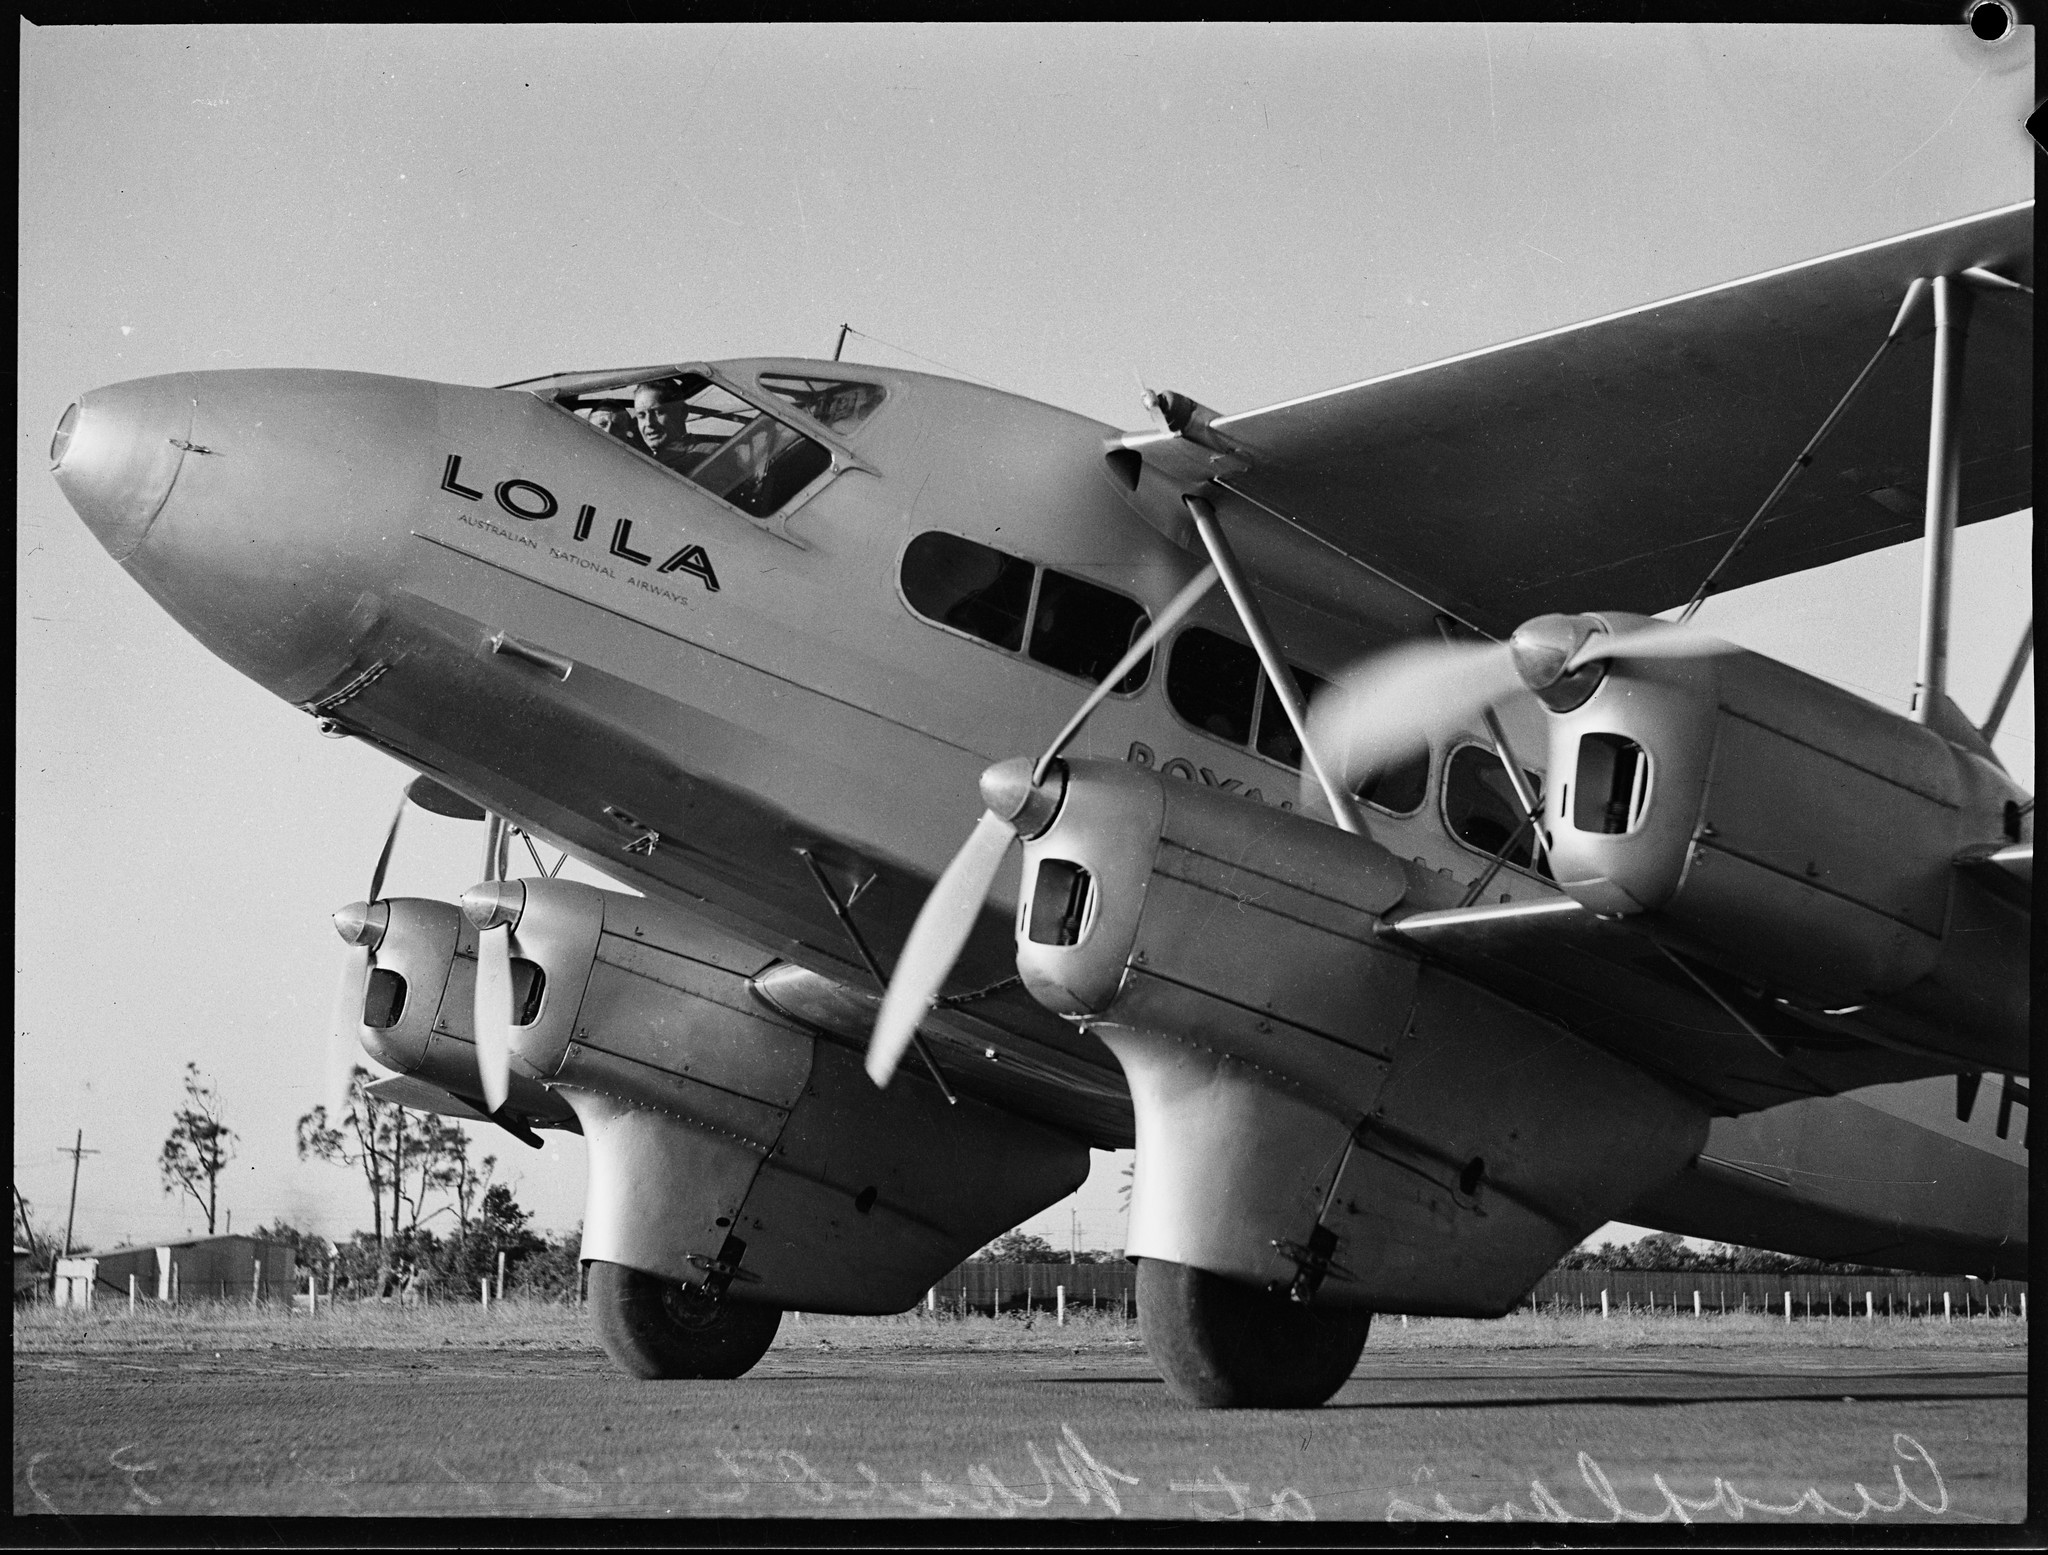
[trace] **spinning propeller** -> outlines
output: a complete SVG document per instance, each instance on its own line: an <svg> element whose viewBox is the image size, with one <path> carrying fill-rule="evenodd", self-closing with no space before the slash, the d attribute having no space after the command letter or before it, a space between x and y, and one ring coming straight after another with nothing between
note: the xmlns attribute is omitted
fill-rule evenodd
<svg viewBox="0 0 2048 1555"><path fill-rule="evenodd" d="M356 1064L356 1048L374 955L389 926L390 908L380 895L408 803L458 819L486 819L486 811L423 775L410 781L392 818L372 873L367 897L342 909L333 916L337 932L349 947L330 1026L326 1067L329 1115L336 1119L346 1110L349 1081ZM489 911L505 912L501 896L510 904L502 931L493 928L480 933L477 1017L480 1083L492 1113L503 1105L507 1084L512 987L509 960L509 931L523 903L523 890L503 881L506 829L501 817L488 816L485 869L487 885L463 896L464 911L469 913L471 897L489 891ZM494 1060L486 1054L486 1026L496 1044ZM487 1010L498 1018L487 1022Z"/></svg>
<svg viewBox="0 0 2048 1555"><path fill-rule="evenodd" d="M1208 565L1175 597L1090 694L1035 763L1014 757L986 768L979 784L986 808L968 839L946 868L919 913L898 962L875 1023L866 1060L866 1070L877 1085L886 1085L917 1029L934 1004L976 922L1011 843L1043 832L1055 813L1065 784L1047 786L1055 761L1106 697L1157 645L1218 578L1216 568Z"/></svg>
<svg viewBox="0 0 2048 1555"><path fill-rule="evenodd" d="M515 995L511 967L510 938L525 904L525 889L518 882L502 879L502 855L497 845L504 832L496 830L487 846L487 881L462 895L461 910L478 931L473 1027L480 1085L488 1111L495 1113L503 1107L509 1092L510 1045ZM492 827L501 828L503 823L493 816Z"/></svg>
<svg viewBox="0 0 2048 1555"><path fill-rule="evenodd" d="M1598 687L1606 661L1697 657L1734 651L1734 646L1695 628L1656 621L1618 632L1596 616L1551 614L1532 618L1501 643L1416 643L1398 647L1356 665L1317 698L1309 720L1317 751L1335 765L1346 788L1470 724L1474 718L1519 693L1532 693L1558 712L1578 706Z"/></svg>
<svg viewBox="0 0 2048 1555"><path fill-rule="evenodd" d="M356 1032L361 1023L373 954L388 925L389 907L381 899L381 890L410 794L402 795L374 866L366 899L343 908L333 916L336 929L348 947L328 1038L326 1072L330 1120L337 1122L346 1109L348 1087L355 1064Z"/></svg>

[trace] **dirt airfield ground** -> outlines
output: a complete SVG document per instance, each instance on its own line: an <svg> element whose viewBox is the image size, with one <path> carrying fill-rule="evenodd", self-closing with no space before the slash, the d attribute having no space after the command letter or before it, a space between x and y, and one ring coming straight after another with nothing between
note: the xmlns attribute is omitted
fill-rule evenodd
<svg viewBox="0 0 2048 1555"><path fill-rule="evenodd" d="M1157 1379L1130 1323L1076 1312L1069 1320L788 1317L766 1359L741 1382L641 1384L614 1371L573 1309L511 1302L492 1307L343 1308L314 1317L206 1307L167 1312L17 1310L14 1331L14 1510L57 1538L95 1535L102 1516L595 1516L995 1518L1063 1516L1188 1520L1437 1520L1959 1525L2019 1521L2026 1513L2026 1330L2012 1319L1923 1322L1518 1316L1491 1323L1379 1320L1354 1379L1321 1411L1206 1413L1176 1406Z"/></svg>

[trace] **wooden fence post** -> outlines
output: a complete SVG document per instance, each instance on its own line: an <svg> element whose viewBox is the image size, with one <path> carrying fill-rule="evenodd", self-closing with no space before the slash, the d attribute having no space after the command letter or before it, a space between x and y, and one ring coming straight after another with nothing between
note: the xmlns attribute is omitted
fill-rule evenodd
<svg viewBox="0 0 2048 1555"><path fill-rule="evenodd" d="M1056 1326L1064 1326L1065 1320L1065 1293L1066 1289L1064 1285L1057 1285L1055 1290L1057 1311Z"/></svg>
<svg viewBox="0 0 2048 1555"><path fill-rule="evenodd" d="M1601 1304L1601 1315L1604 1321L1609 1318L1609 1291L1603 1287L1600 1294Z"/></svg>
<svg viewBox="0 0 2048 1555"><path fill-rule="evenodd" d="M128 1307L131 1314L135 1311L137 1300L137 1276L131 1272L128 1279Z"/></svg>

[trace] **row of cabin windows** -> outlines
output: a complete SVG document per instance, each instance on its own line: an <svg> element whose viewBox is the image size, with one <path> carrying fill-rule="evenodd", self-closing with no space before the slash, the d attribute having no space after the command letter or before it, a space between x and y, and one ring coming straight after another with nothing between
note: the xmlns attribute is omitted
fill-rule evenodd
<svg viewBox="0 0 2048 1555"><path fill-rule="evenodd" d="M900 569L904 596L918 615L1091 682L1102 679L1150 623L1142 607L1123 595L956 535L930 531L912 539ZM1301 749L1285 710L1251 647L1197 625L1183 630L1173 642L1165 676L1169 704L1190 726L1292 769L1300 769ZM1492 751L1467 745L1453 751L1443 770L1445 817L1454 835L1483 852L1498 853L1506 845L1508 862L1527 869L1534 860L1531 835L1502 763ZM1429 790L1430 760L1427 750L1371 776L1355 791L1360 799L1392 814L1411 814L1423 805ZM1305 702L1327 684L1317 675L1289 665ZM1144 686L1151 666L1149 655L1115 688L1126 695ZM1542 779L1530 773L1530 787L1540 797Z"/></svg>
<svg viewBox="0 0 2048 1555"><path fill-rule="evenodd" d="M1174 642L1167 673L1167 695L1173 709L1193 727L1294 770L1300 770L1301 748L1283 704L1253 649L1203 627L1189 627ZM1367 778L1356 790L1357 797L1391 813L1408 815L1420 807L1427 795L1429 764L1426 750ZM1287 666L1306 704L1327 684L1322 678L1296 665Z"/></svg>
<svg viewBox="0 0 2048 1555"><path fill-rule="evenodd" d="M905 550L900 583L910 607L927 619L1086 680L1099 682L1147 629L1151 618L1137 602L1084 580L1013 557L977 542L940 531L916 536ZM1149 653L1114 689L1125 694L1141 688L1150 673Z"/></svg>

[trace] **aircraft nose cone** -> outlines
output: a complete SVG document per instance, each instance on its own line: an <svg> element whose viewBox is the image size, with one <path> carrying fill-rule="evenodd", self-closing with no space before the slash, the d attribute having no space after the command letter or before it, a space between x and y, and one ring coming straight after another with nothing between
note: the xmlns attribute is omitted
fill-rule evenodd
<svg viewBox="0 0 2048 1555"><path fill-rule="evenodd" d="M91 391L62 414L51 447L53 474L67 499L115 560L124 562L135 553L165 503L189 447L194 405L187 385L176 376L132 381Z"/></svg>

